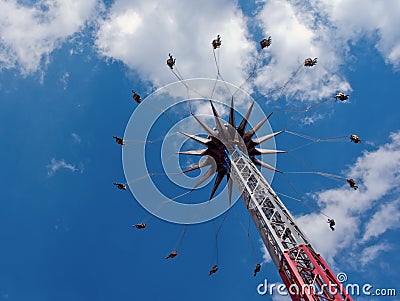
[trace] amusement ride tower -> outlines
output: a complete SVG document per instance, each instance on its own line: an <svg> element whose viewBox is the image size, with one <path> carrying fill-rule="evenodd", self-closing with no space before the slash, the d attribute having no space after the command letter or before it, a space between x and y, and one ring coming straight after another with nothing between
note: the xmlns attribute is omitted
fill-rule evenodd
<svg viewBox="0 0 400 301"><path fill-rule="evenodd" d="M252 109L253 103L249 108L240 125L236 127L233 100L232 98L228 124L224 122L219 116L212 101L210 100L216 126L213 130L197 117L192 115L209 136L205 138L187 133L183 134L207 147L206 149L181 152L186 155L208 156L207 158L184 171L186 172L210 165L211 167L200 180L196 187L217 173L210 199L212 198L223 178L227 175L229 199L231 196L233 183L238 189L244 203L291 297L295 301L338 300L352 301L351 297L346 291L326 262L314 249L309 240L296 223L293 217L256 166L256 165L279 172L272 166L254 157L263 154L275 154L283 151L257 148L258 145L283 132L284 131L275 132L259 138L253 138L258 129L267 121L271 114L266 117L249 130L245 131Z"/></svg>
<svg viewBox="0 0 400 301"><path fill-rule="evenodd" d="M235 92L232 96L229 112L229 118L228 123L221 119L211 99L210 104L215 122L215 128L210 127L190 110L191 115L203 129L207 137L181 132L185 136L201 144L207 148L177 152L180 154L206 157L182 172L186 173L206 167L210 167L188 193L198 187L208 179L216 175L210 198L211 200L225 176L227 177L229 203L231 203L233 185L236 186L247 209L291 297L295 301L353 301L324 259L314 249L309 240L296 223L293 217L257 167L262 167L277 172L281 172L265 162L255 157L266 154L276 154L284 151L272 149L265 149L256 147L285 131L279 131L260 137L254 137L258 130L265 124L272 113L265 117L255 125L246 131L254 104L254 100L238 126L235 120L234 97ZM131 118L132 123L125 133L128 137L137 135L138 128L150 128L152 124L146 114L138 114ZM149 196L147 189L141 188L135 190L134 194L137 199L149 200L144 207L152 212L159 212L154 203L154 199ZM145 173L145 169L139 168L137 161L131 161L134 157L128 154L124 155L124 165L135 166L124 171L127 178L133 178L137 169ZM175 60L170 53L167 64L189 93L189 87L175 67ZM214 50L214 57L218 72L218 76L223 80L219 70L215 49L219 48L221 44L220 35L212 43ZM316 65L316 59L308 58L303 65L309 67ZM271 43L271 38L262 40L260 44L262 49L268 47ZM144 102L151 108L157 107L152 97ZM134 101L141 103L140 97L134 91ZM139 155L139 150L144 159L145 155L142 149L138 148L134 155ZM163 97L161 103L166 104L168 98ZM161 113L165 114L166 110L158 108ZM171 208L172 201L166 207ZM212 92L216 91L215 84ZM186 100L190 103L189 95ZM130 189L136 188L130 185ZM223 82L228 89L227 83Z"/></svg>

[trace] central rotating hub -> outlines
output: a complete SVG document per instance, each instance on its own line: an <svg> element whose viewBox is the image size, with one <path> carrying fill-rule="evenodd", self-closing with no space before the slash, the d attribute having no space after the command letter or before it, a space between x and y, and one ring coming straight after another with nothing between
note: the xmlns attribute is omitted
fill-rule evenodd
<svg viewBox="0 0 400 301"><path fill-rule="evenodd" d="M179 154L187 155L206 156L205 160L202 160L182 172L186 173L207 166L211 167L195 185L193 189L197 188L201 184L216 173L216 177L209 200L211 200L222 181L225 176L227 177L229 193L229 199L231 199L232 189L232 185L230 177L230 154L237 150L246 155L255 165L279 172L281 171L255 157L264 154L275 154L285 152L278 150L257 148L258 145L266 141L283 132L281 131L269 134L259 138L253 138L256 133L270 117L272 113L265 117L253 127L246 131L246 127L254 104L254 101L248 109L246 114L238 126L236 127L234 103L232 98L229 115L229 121L225 125L224 122L220 117L211 100L210 103L214 117L216 127L212 129L195 115L192 115L205 131L208 137L206 138L182 132L182 134L200 143L207 147L205 149L193 150L179 152Z"/></svg>

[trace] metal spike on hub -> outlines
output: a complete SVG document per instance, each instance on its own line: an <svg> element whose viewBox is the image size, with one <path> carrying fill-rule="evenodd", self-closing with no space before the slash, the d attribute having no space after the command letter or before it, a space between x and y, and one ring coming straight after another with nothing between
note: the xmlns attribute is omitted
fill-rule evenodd
<svg viewBox="0 0 400 301"><path fill-rule="evenodd" d="M228 151L227 147L240 144L241 139L246 145L241 145L247 152L253 163L259 166L275 171L280 172L272 166L254 157L264 154L275 154L284 152L285 151L256 148L254 147L270 139L283 132L281 131L258 138L252 139L258 130L262 127L272 114L272 113L264 118L252 128L246 132L246 128L254 105L254 101L249 107L238 127L236 127L235 116L234 103L232 98L230 107L228 124L224 124L215 107L212 100L209 100L215 121L216 127L216 131L213 130L199 118L192 114L192 115L204 130L205 130L209 137L205 138L183 132L182 134L206 146L206 149L196 150L191 150L179 152L179 154L200 156L205 155L209 155L213 160L214 165L209 169L194 187L194 190L215 173L217 174L211 193L210 200L212 199L225 176L227 175L229 199L231 203L232 187L232 180L230 176L230 172L229 159L227 159ZM184 171L187 172L201 168L205 166L212 165L209 161L201 164L196 164Z"/></svg>

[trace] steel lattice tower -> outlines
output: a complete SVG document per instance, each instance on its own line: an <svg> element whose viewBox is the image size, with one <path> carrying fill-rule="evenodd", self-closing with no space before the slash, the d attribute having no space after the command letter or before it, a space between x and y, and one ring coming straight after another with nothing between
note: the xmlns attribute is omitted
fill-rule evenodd
<svg viewBox="0 0 400 301"><path fill-rule="evenodd" d="M334 300L353 301L323 258L314 250L305 234L301 230L288 210L255 165L278 171L275 168L256 158L257 155L278 153L283 151L261 149L255 147L281 133L282 131L270 134L260 138L252 139L258 129L267 121L271 114L262 120L247 132L245 130L253 105L251 105L246 115L238 127L236 127L232 100L230 111L229 123L225 124L218 114L212 102L210 101L215 119L216 129L212 129L194 115L194 117L208 134L208 138L201 137L184 133L183 134L207 147L207 149L181 152L186 155L209 156L204 160L184 171L186 172L210 165L211 167L195 187L217 173L210 200L226 174L228 181L229 199L231 196L233 183L237 186L246 207L291 297L295 301L313 301Z"/></svg>
<svg viewBox="0 0 400 301"><path fill-rule="evenodd" d="M230 157L231 167L231 174L234 182L242 192L242 198L251 217L272 259L293 300L352 300L325 261L320 255L315 252L306 236L297 225L290 213L254 164L237 148ZM332 295L335 286L338 292Z"/></svg>

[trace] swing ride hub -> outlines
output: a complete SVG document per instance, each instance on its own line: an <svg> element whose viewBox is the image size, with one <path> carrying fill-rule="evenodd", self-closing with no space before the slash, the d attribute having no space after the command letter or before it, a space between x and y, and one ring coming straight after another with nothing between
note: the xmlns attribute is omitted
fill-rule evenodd
<svg viewBox="0 0 400 301"><path fill-rule="evenodd" d="M269 165L262 161L255 158L254 155L277 153L282 151L255 149L255 146L275 136L278 132L258 138L252 139L256 132L267 120L270 115L245 133L245 129L251 110L251 106L239 127L235 126L234 117L233 101L232 99L229 120L229 124L224 125L211 100L210 102L215 119L217 131L212 130L197 117L193 115L196 120L206 131L209 136L208 141L200 137L184 133L188 137L209 147L213 145L211 137L218 139L225 147L212 149L212 153L216 153L212 157L215 161L214 166L226 166L223 174L211 164L211 167L195 187L217 173L211 197L212 198L222 179L227 174L229 195L231 199L232 182L236 185L244 203L278 271L288 290L293 301L329 300L336 301L343 300L348 301L352 300L322 257L314 251L308 239L298 226L290 213L258 169L256 165L277 171L274 167ZM196 164L190 170L197 169L206 165ZM193 154L198 151L188 151L183 154Z"/></svg>
<svg viewBox="0 0 400 301"><path fill-rule="evenodd" d="M257 124L249 130L245 131L254 103L251 104L245 116L237 127L235 123L233 98L231 104L229 118L229 122L225 123L219 116L211 100L210 103L215 120L216 128L212 129L201 120L196 115L192 115L209 136L205 138L183 132L181 133L191 139L206 146L208 149L198 150L191 150L177 153L185 155L196 155L207 156L206 159L189 167L184 172L188 172L208 166L212 166L198 182L193 188L196 188L209 178L211 178L216 171L217 175L210 197L210 201L225 176L227 176L229 193L229 200L231 204L232 182L230 179L231 168L230 163L232 154L236 152L243 154L254 164L274 171L281 172L272 166L255 157L265 154L275 154L282 153L283 151L272 149L265 149L257 148L257 146L264 142L273 138L278 135L284 132L282 131L273 133L257 138L252 139L256 133L269 118L272 114L265 117Z"/></svg>

